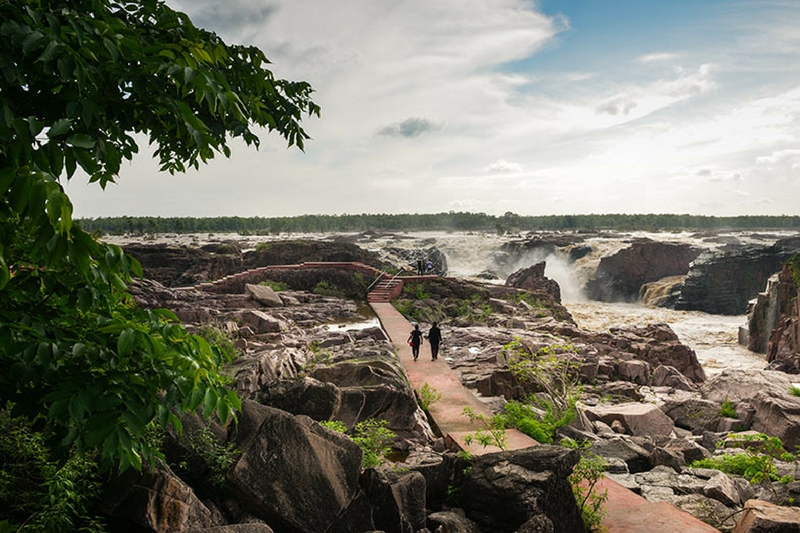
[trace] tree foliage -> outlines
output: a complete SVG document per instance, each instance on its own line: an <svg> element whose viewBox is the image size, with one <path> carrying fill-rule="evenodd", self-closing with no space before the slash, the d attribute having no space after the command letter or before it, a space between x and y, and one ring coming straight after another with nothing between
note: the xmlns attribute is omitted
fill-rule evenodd
<svg viewBox="0 0 800 533"><path fill-rule="evenodd" d="M220 153L229 156L229 139L238 137L257 148L259 127L274 131L299 148L308 137L300 125L301 116L320 113L307 84L276 79L266 67L268 60L258 48L225 44L216 34L195 27L185 14L172 10L160 0L117 2L110 0L0 0L0 371L0 401L36 424L63 459L95 449L104 464L140 467L143 459L158 453L144 436L149 425L180 425L176 410L201 410L207 416L216 410L224 421L240 402L218 370L226 356L200 336L189 334L169 311L138 309L126 289L132 275L141 274L141 267L118 247L96 241L72 221L72 205L59 180L75 177L79 169L103 187L117 178L122 162L133 158L144 135L153 146L163 171L175 172L198 166Z"/></svg>

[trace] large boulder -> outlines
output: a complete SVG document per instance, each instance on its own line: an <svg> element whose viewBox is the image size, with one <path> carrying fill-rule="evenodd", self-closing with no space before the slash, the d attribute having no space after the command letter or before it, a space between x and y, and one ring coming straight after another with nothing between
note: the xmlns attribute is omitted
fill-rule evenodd
<svg viewBox="0 0 800 533"><path fill-rule="evenodd" d="M506 281L507 286L518 288L533 292L542 292L551 295L556 302L561 302L561 297L560 288L557 282L544 276L546 262L540 262L530 267L521 269L511 274Z"/></svg>
<svg viewBox="0 0 800 533"><path fill-rule="evenodd" d="M772 397L787 395L793 383L789 376L780 372L751 370L727 369L716 375L701 385L701 393L703 398L720 404L728 400L735 404L753 397L759 392L763 392Z"/></svg>
<svg viewBox="0 0 800 533"><path fill-rule="evenodd" d="M674 422L656 406L652 404L636 403L627 403L623 404L605 405L603 404L585 408L586 415L592 421L599 420L610 426L616 422L620 422L626 433L635 436L669 436L674 428Z"/></svg>
<svg viewBox="0 0 800 533"><path fill-rule="evenodd" d="M771 333L778 326L781 316L791 314L793 306L793 300L797 295L797 287L788 266L784 265L783 269L769 278L765 290L748 303L747 314L747 325L740 328L739 335L739 343L747 346L749 350L760 353L766 353Z"/></svg>
<svg viewBox="0 0 800 533"><path fill-rule="evenodd" d="M373 530L370 514L365 513L355 519L346 512L360 494L359 480L362 455L361 449L347 437L323 427L306 416L297 416L249 401L244 401L233 440L241 455L227 475L229 490L237 497L242 508L280 530L289 533L314 532L323 533L336 527L342 516L346 516L359 531Z"/></svg>
<svg viewBox="0 0 800 533"><path fill-rule="evenodd" d="M735 315L746 313L749 300L756 297L766 286L768 278L780 270L783 264L795 250L777 246L749 247L733 251L707 252L699 256L692 264L675 308L679 310L697 310L713 314Z"/></svg>
<svg viewBox="0 0 800 533"><path fill-rule="evenodd" d="M475 459L472 468L466 476L461 492L462 506L469 518L479 525L480 530L501 533L513 533L535 516L545 514L554 526L554 530L564 533L584 533L585 529L567 477L580 458L578 451L557 446L540 445L520 450L486 454Z"/></svg>
<svg viewBox="0 0 800 533"><path fill-rule="evenodd" d="M676 426L690 431L695 434L701 434L705 431L716 431L721 417L720 408L722 403L696 398L690 398L681 400L669 400L662 405L661 409L667 416L671 418Z"/></svg>
<svg viewBox="0 0 800 533"><path fill-rule="evenodd" d="M169 533L186 529L211 527L221 523L212 511L207 508L190 487L163 465L153 469L145 465L141 473L131 469L114 480L107 487L107 498L101 507L119 529L134 529L143 533Z"/></svg>
<svg viewBox="0 0 800 533"><path fill-rule="evenodd" d="M759 500L750 500L745 504L743 512L732 533L800 533L800 508L794 507L785 507Z"/></svg>
<svg viewBox="0 0 800 533"><path fill-rule="evenodd" d="M425 479L419 472L390 471L379 471L375 469L367 469L362 476L361 484L372 506L375 527L387 533L413 533L425 527L426 492Z"/></svg>
<svg viewBox="0 0 800 533"><path fill-rule="evenodd" d="M611 256L602 258L597 270L585 286L586 293L591 299L610 302L617 301L634 301L638 299L642 285L670 276L685 275L689 270L689 264L702 252L690 245L684 244L645 241L635 243Z"/></svg>
<svg viewBox="0 0 800 533"><path fill-rule="evenodd" d="M774 396L764 392L759 392L749 401L755 410L755 414L752 425L752 429L780 438L786 448L794 452L800 443L800 398L788 395Z"/></svg>
<svg viewBox="0 0 800 533"><path fill-rule="evenodd" d="M245 293L259 303L267 307L282 307L284 304L280 297L274 289L266 285L260 285L245 283Z"/></svg>

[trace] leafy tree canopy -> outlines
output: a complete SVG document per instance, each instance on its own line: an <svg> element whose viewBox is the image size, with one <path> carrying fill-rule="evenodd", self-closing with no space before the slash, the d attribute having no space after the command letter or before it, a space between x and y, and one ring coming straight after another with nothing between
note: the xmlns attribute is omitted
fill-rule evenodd
<svg viewBox="0 0 800 533"><path fill-rule="evenodd" d="M185 14L174 11L159 0L0 0L0 297L0 403L35 422L50 437L50 444L65 457L75 452L96 451L106 464L140 467L143 459L158 453L145 439L150 426L180 425L174 411L201 409L207 416L216 411L225 419L240 404L218 369L224 361L223 353L200 337L189 334L169 311L145 311L134 305L125 287L141 267L118 247L98 242L72 222L72 205L59 180L71 178L80 167L101 187L117 179L121 164L138 152L136 134L147 135L163 170L174 172L197 166L220 153L229 156L229 139L238 137L257 148L259 127L274 131L301 149L308 136L300 125L301 116L320 114L307 83L274 79L263 52L253 47L227 45L215 34L195 27Z"/></svg>

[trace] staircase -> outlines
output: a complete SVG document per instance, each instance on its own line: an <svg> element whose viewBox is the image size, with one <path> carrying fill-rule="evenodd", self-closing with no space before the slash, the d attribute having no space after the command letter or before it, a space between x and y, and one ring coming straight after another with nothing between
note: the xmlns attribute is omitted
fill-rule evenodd
<svg viewBox="0 0 800 533"><path fill-rule="evenodd" d="M403 280L397 277L388 278L384 276L375 285L372 290L368 293L367 297L368 303L388 303L392 299L396 297L402 292L403 286Z"/></svg>

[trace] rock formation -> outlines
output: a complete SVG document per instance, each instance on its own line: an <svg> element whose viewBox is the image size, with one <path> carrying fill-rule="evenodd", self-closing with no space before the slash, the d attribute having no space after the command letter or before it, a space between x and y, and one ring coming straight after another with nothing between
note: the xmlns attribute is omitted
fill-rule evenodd
<svg viewBox="0 0 800 533"><path fill-rule="evenodd" d="M592 299L602 301L633 301L638 299L642 285L670 276L685 275L689 270L689 264L700 254L700 250L685 244L680 244L647 241L634 243L628 248L624 249L609 257L603 257L596 271L586 284L585 289L587 296Z"/></svg>
<svg viewBox="0 0 800 533"><path fill-rule="evenodd" d="M766 289L758 294L756 298L749 301L747 309L747 325L741 328L739 332L739 343L746 346L749 350L760 353L766 353L771 334L777 327L782 316L788 316L792 313L793 300L797 294L797 288L788 267L784 266L781 272L774 274L768 279Z"/></svg>
<svg viewBox="0 0 800 533"><path fill-rule="evenodd" d="M675 309L682 310L697 310L714 314L734 315L746 313L748 302L764 289L770 276L781 270L783 264L793 253L793 249L777 246L749 247L729 252L707 252L698 257L693 263L686 279Z"/></svg>

